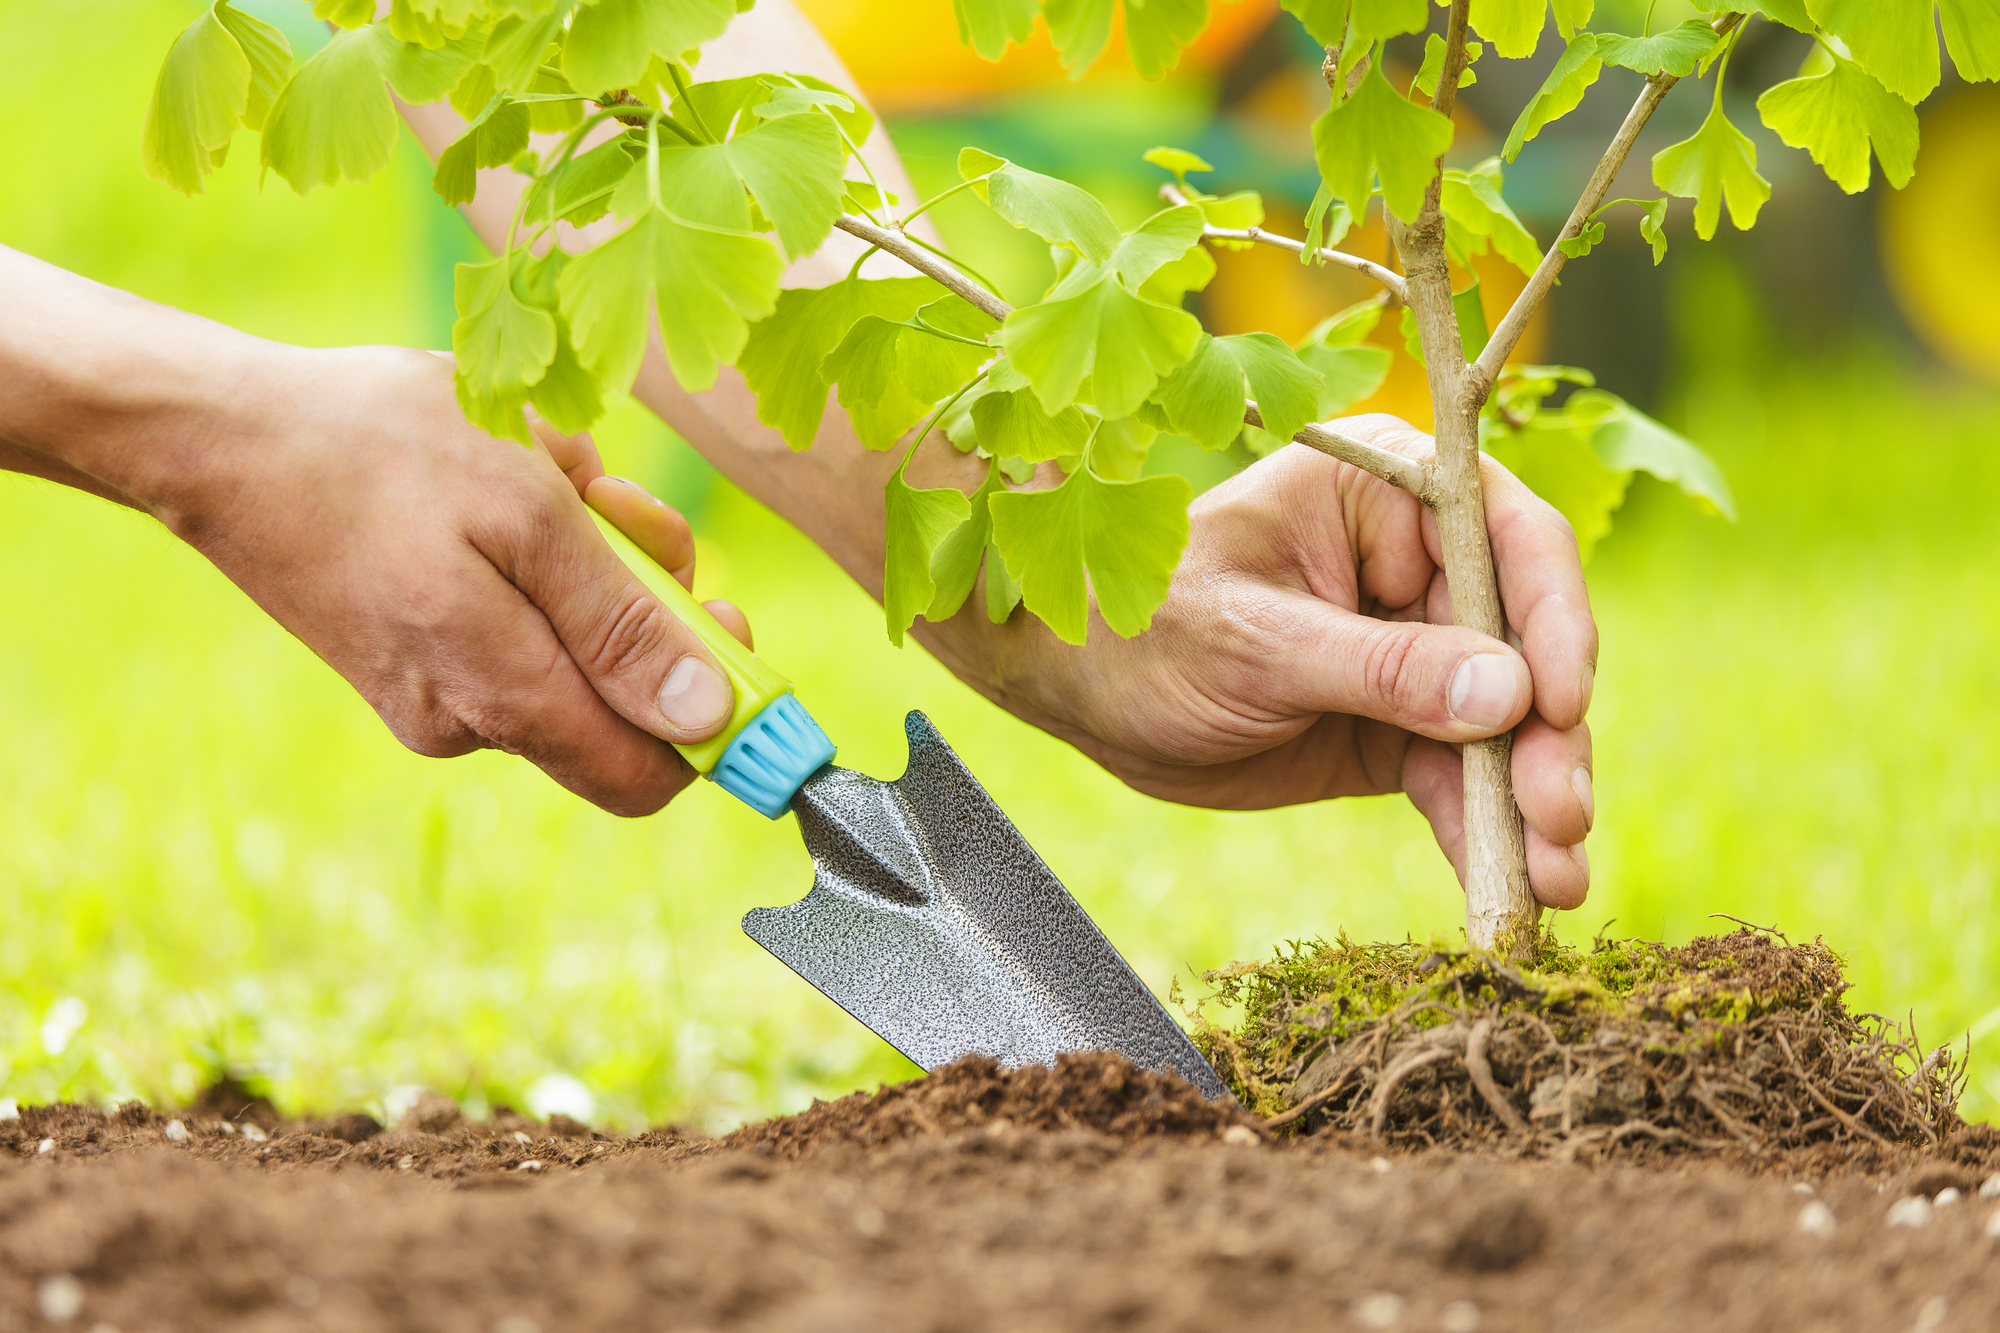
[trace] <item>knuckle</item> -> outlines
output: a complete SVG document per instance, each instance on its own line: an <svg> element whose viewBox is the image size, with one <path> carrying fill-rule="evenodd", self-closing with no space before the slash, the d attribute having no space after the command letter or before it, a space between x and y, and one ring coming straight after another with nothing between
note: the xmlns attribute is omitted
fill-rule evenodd
<svg viewBox="0 0 2000 1333"><path fill-rule="evenodd" d="M1388 704L1402 704L1420 666L1417 631L1413 625L1384 623L1370 638L1363 655L1362 668L1366 687L1372 696Z"/></svg>
<svg viewBox="0 0 2000 1333"><path fill-rule="evenodd" d="M590 646L582 665L592 679L618 679L634 675L659 658L670 645L675 621L660 602L648 594L630 597L611 619L609 624Z"/></svg>

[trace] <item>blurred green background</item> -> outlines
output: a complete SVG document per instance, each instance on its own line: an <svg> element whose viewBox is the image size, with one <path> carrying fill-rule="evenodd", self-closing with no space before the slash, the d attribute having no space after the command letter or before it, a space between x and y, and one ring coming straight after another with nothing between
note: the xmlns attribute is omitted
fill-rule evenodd
<svg viewBox="0 0 2000 1333"><path fill-rule="evenodd" d="M416 1086L629 1124L683 1118L716 1128L907 1073L910 1066L740 935L742 911L802 894L811 870L795 836L704 786L650 820L614 820L497 753L440 763L406 753L339 679L152 521L53 486L0 474L0 1098L183 1098L223 1071L263 1078L286 1108L395 1107ZM1856 1006L1915 1018L1926 1041L1976 1032L1970 1111L1988 1116L2000 1093L2000 590L2000 395L1943 369L1894 328L1862 319L1836 337L1794 338L1754 250L1682 242L1624 327L1646 383L1626 389L1714 450L1738 490L1743 520L1733 528L1641 483L1590 569L1604 643L1596 704L1598 818L1592 900L1557 927L1579 941L1603 928L1671 940L1722 927L1715 910L1825 938L1850 959ZM797 533L728 486L641 410L626 404L598 432L608 460L686 507L701 539L701 590L749 608L765 655L791 673L851 765L886 777L900 771L902 711L925 709L1036 846L1153 986L1315 933L1444 935L1458 927L1459 894L1423 823L1399 797L1243 815L1185 810L1133 795L1066 747L986 706L917 649L891 649L874 605ZM153 69L194 6L181 0L0 1L0 48L15 56L0 95L0 243L259 334L308 344L448 342L451 262L473 254L467 229L436 201L413 143L373 185L296 197L275 182L260 192L250 138L202 198L187 201L141 176L135 147ZM1112 97L1097 82L1032 94L998 89L970 112L906 103L899 129L923 176L969 133L1101 152L1111 103L1134 141L1224 124L1230 68ZM1553 339L1635 297L1563 292ZM302 5L271 1L300 48L316 40Z"/></svg>

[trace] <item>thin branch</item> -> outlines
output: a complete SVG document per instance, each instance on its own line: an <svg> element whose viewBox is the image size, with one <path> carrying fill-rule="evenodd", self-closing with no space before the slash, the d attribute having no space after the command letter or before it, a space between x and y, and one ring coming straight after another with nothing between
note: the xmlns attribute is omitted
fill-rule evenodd
<svg viewBox="0 0 2000 1333"><path fill-rule="evenodd" d="M1560 241L1578 236L1600 205L1648 120L1679 78L1663 73L1651 76L1596 167L1564 227L1551 242L1539 266L1491 336L1484 350L1468 370L1468 387L1473 398L1482 400L1497 378L1499 370L1518 343L1527 324L1549 292L1568 258L1561 249ZM1728 14L1714 25L1718 38L1727 36L1742 19L1742 14Z"/></svg>
<svg viewBox="0 0 2000 1333"><path fill-rule="evenodd" d="M1315 252L1318 259L1351 269L1375 280L1387 289L1400 301L1406 301L1406 289L1402 276L1379 264L1332 248L1322 247ZM1299 240L1269 232L1259 227L1237 228L1220 228L1204 223L1203 239L1259 243L1270 245L1297 255L1305 252L1306 246ZM1161 186L1161 196L1169 203L1180 206L1190 202L1176 185L1170 182Z"/></svg>
<svg viewBox="0 0 2000 1333"><path fill-rule="evenodd" d="M1364 443L1315 424L1308 424L1293 436L1294 441L1362 469L1406 491L1427 505L1434 504L1438 489L1433 466ZM1004 321L1012 309L1007 303L939 257L927 252L897 230L881 227L856 216L844 214L835 220L836 227L898 258L946 287L995 320ZM1245 403L1244 423L1261 428L1264 421L1253 403Z"/></svg>
<svg viewBox="0 0 2000 1333"><path fill-rule="evenodd" d="M1470 0L1454 0L1448 20L1445 55L1438 82L1431 101L1431 110L1448 118L1452 116L1460 78L1468 63L1466 56Z"/></svg>

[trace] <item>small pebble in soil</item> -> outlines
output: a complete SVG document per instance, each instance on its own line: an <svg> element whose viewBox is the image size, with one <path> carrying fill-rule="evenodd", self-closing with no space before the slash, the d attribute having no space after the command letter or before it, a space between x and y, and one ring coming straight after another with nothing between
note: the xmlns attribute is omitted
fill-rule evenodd
<svg viewBox="0 0 2000 1333"><path fill-rule="evenodd" d="M1814 1187L1811 1184L1803 1182L1797 1182L1791 1188L1794 1193L1805 1195L1811 1195L1815 1193Z"/></svg>
<svg viewBox="0 0 2000 1333"><path fill-rule="evenodd" d="M1921 1331L1935 1329L1942 1325L1948 1312L1948 1302L1944 1296L1933 1296L1919 1308L1914 1329Z"/></svg>
<svg viewBox="0 0 2000 1333"><path fill-rule="evenodd" d="M1377 1292L1364 1297L1354 1303L1352 1314L1355 1322L1365 1328L1380 1329L1391 1328L1402 1320L1406 1302L1399 1295L1389 1292Z"/></svg>
<svg viewBox="0 0 2000 1333"><path fill-rule="evenodd" d="M1377 1173L1387 1173L1390 1169L1390 1163L1386 1158L1378 1156L1370 1160L1369 1167Z"/></svg>
<svg viewBox="0 0 2000 1333"><path fill-rule="evenodd" d="M45 1154L55 1150L56 1144L54 1138L44 1138L38 1142L36 1149L36 1154Z"/></svg>
<svg viewBox="0 0 2000 1333"><path fill-rule="evenodd" d="M0 1099L0 1121L19 1119L19 1111L16 1099L12 1098Z"/></svg>
<svg viewBox="0 0 2000 1333"><path fill-rule="evenodd" d="M1920 1228L1928 1225L1931 1218L1932 1207L1929 1201L1921 1196L1910 1196L1897 1201L1889 1207L1886 1217L1886 1224L1891 1227L1905 1227Z"/></svg>
<svg viewBox="0 0 2000 1333"><path fill-rule="evenodd" d="M512 1137L518 1142L522 1144L529 1144L533 1141L526 1133L519 1131L514 1131Z"/></svg>
<svg viewBox="0 0 2000 1333"><path fill-rule="evenodd" d="M302 1274L293 1274L286 1281L286 1295L288 1300L299 1309L309 1309L316 1305L319 1298L319 1285L312 1277Z"/></svg>
<svg viewBox="0 0 2000 1333"><path fill-rule="evenodd" d="M396 1166L398 1170L406 1171L411 1170L414 1166L414 1159L413 1155L405 1155L398 1159Z"/></svg>
<svg viewBox="0 0 2000 1333"><path fill-rule="evenodd" d="M224 1120L219 1122L217 1127L222 1133L232 1135L237 1132L237 1127L230 1121Z"/></svg>
<svg viewBox="0 0 2000 1333"><path fill-rule="evenodd" d="M1815 1200L1806 1204L1799 1213L1797 1223L1799 1229L1809 1235L1824 1237L1832 1235L1836 1227L1836 1219L1831 1209L1823 1202Z"/></svg>
<svg viewBox="0 0 2000 1333"><path fill-rule="evenodd" d="M1260 1141L1258 1134L1248 1126L1239 1124L1230 1126L1221 1137L1224 1143L1236 1145L1254 1145Z"/></svg>
<svg viewBox="0 0 2000 1333"><path fill-rule="evenodd" d="M2000 1210L1996 1210L1988 1219L1985 1228L1985 1235L1990 1238L2000 1239Z"/></svg>
<svg viewBox="0 0 2000 1333"><path fill-rule="evenodd" d="M81 1311L84 1303L85 1291L78 1279L67 1273L58 1273L44 1277L37 1287L37 1302L41 1315L50 1323L63 1324L73 1321Z"/></svg>
<svg viewBox="0 0 2000 1333"><path fill-rule="evenodd" d="M240 1127L240 1131L244 1138L253 1142L265 1142L268 1136L264 1130L252 1123L246 1123Z"/></svg>
<svg viewBox="0 0 2000 1333"><path fill-rule="evenodd" d="M163 1132L166 1139L175 1142L187 1142L190 1137L189 1132L185 1124L179 1119L168 1120Z"/></svg>
<svg viewBox="0 0 2000 1333"><path fill-rule="evenodd" d="M1946 1207L1958 1203L1963 1197L1962 1192L1954 1187L1946 1187L1938 1192L1933 1199L1933 1206L1938 1207Z"/></svg>
<svg viewBox="0 0 2000 1333"><path fill-rule="evenodd" d="M1440 1312L1438 1325L1442 1333L1476 1333L1482 1323L1478 1306L1468 1300L1458 1300L1446 1304Z"/></svg>
<svg viewBox="0 0 2000 1333"><path fill-rule="evenodd" d="M519 1164L516 1169L519 1171L539 1171L543 1169L543 1164L540 1160L530 1159Z"/></svg>
<svg viewBox="0 0 2000 1333"><path fill-rule="evenodd" d="M1985 1180L1979 1188L1978 1195L1981 1199L2000 1199L2000 1172L1996 1172Z"/></svg>
<svg viewBox="0 0 2000 1333"><path fill-rule="evenodd" d="M863 1205L854 1212L852 1220L857 1232L869 1239L879 1238L886 1230L886 1217L882 1210L871 1205Z"/></svg>

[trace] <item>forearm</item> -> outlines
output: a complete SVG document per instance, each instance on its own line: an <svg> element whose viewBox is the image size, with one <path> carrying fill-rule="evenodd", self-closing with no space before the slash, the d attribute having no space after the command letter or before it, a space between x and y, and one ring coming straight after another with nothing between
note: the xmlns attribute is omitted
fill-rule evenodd
<svg viewBox="0 0 2000 1333"><path fill-rule="evenodd" d="M130 506L160 512L181 505L207 442L228 431L254 400L257 352L268 345L220 325L90 281L15 251L0 250L0 469L47 478Z"/></svg>

